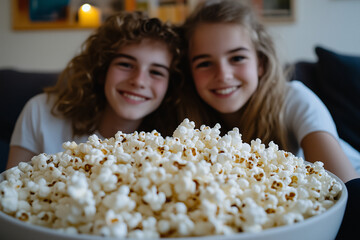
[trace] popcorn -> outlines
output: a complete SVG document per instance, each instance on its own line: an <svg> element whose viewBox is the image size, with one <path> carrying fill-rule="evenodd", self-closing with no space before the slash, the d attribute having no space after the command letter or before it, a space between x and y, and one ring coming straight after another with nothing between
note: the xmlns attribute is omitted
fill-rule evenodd
<svg viewBox="0 0 360 240"><path fill-rule="evenodd" d="M321 162L310 164L290 153L281 150L272 141L267 148L258 138L249 144L242 141L240 132L236 127L224 136L220 136L220 125L216 124L213 128L204 125L195 130L195 123L185 119L174 132L173 136L164 138L156 131L127 134L119 132L112 138L101 140L95 135L89 136L87 143L64 142L64 151L53 155L41 154L32 158L30 163L22 163L2 174L0 185L0 210L22 221L55 229L72 234L90 234L114 237L140 238L179 237L230 234L241 232L256 232L273 227L292 224L322 213L335 204L343 186L325 171Z"/></svg>
<svg viewBox="0 0 360 240"><path fill-rule="evenodd" d="M11 187L7 186L8 181L3 181L0 185L0 190L1 196L0 194L1 200L1 210L5 212L6 213L13 213L17 211L18 209L18 193L16 189Z"/></svg>

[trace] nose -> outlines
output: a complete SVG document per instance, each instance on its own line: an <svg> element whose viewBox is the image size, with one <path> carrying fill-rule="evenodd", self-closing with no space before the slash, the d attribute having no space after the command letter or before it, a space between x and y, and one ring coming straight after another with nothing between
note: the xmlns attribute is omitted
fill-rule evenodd
<svg viewBox="0 0 360 240"><path fill-rule="evenodd" d="M139 70L134 73L130 80L130 84L135 87L140 88L144 88L146 85L147 79L147 75L145 71Z"/></svg>
<svg viewBox="0 0 360 240"><path fill-rule="evenodd" d="M232 79L233 78L233 74L231 66L226 62L220 62L217 67L217 71L216 76L218 81L222 82L226 82Z"/></svg>

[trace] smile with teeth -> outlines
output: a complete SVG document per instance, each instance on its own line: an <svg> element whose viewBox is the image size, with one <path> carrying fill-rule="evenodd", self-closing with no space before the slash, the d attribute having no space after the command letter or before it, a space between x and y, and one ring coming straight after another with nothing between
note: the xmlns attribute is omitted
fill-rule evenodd
<svg viewBox="0 0 360 240"><path fill-rule="evenodd" d="M147 99L148 98L144 97L138 95L134 95L130 93L125 92L121 92L122 95L127 98L134 101L146 101Z"/></svg>
<svg viewBox="0 0 360 240"><path fill-rule="evenodd" d="M238 89L238 86L232 86L234 87L230 87L221 89L216 89L212 91L215 92L217 94L222 95L226 95L231 93Z"/></svg>

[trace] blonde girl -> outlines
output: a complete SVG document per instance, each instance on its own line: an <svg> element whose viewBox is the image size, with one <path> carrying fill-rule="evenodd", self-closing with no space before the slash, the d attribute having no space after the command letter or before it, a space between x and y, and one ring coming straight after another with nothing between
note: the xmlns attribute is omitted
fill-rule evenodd
<svg viewBox="0 0 360 240"><path fill-rule="evenodd" d="M199 109L205 109L205 115L193 114L189 108L186 115L201 124L212 124L220 122L225 131L238 126L244 141L260 138L266 144L273 140L283 149L290 151L298 155L304 154L306 160L312 162L319 160L323 161L326 168L340 177L343 181L347 181L358 176L339 143L340 141L333 121L327 109L315 94L298 81L287 82L282 67L277 58L274 45L270 36L264 27L259 21L253 9L242 1L204 1L189 17L182 27L188 53L187 59L189 63L187 71L194 81L188 81L188 87L192 84L200 98L193 97Z"/></svg>

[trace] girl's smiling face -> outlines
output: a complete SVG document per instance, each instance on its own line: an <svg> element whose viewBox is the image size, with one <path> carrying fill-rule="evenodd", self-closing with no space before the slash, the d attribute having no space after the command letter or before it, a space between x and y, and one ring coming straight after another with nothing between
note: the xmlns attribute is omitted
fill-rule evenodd
<svg viewBox="0 0 360 240"><path fill-rule="evenodd" d="M262 70L258 63L256 52L250 38L249 33L245 28L235 24L203 23L196 27L189 43L189 55L192 74L198 94L208 104L221 113L233 113L241 109L250 98L256 90L258 85L258 78Z"/></svg>
<svg viewBox="0 0 360 240"><path fill-rule="evenodd" d="M138 44L133 44L127 45L119 49L117 56L110 62L105 81L105 94L109 105L106 107L105 114L113 115L114 118L119 118L123 120L140 120L158 108L165 96L168 86L170 73L169 73L172 57L166 44L159 41L148 39L144 39Z"/></svg>

